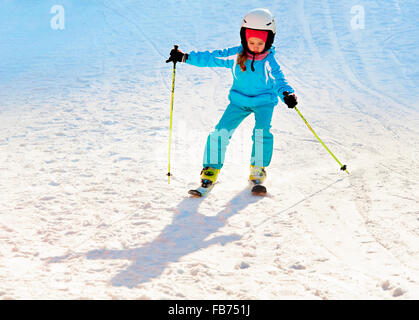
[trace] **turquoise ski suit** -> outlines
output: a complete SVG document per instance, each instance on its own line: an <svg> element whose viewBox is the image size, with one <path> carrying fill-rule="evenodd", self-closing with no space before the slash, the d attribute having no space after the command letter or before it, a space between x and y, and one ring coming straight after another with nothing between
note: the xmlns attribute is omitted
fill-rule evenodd
<svg viewBox="0 0 419 320"><path fill-rule="evenodd" d="M273 111L278 102L278 95L283 102L283 92L287 91L291 93L295 91L288 84L274 56L275 52L274 46L269 49L269 54L262 60L254 60L254 71L251 70L251 58L245 62L246 70L243 72L237 62L237 55L243 51L242 45L222 50L189 53L186 63L200 67L223 67L232 69L233 79L233 84L228 96L230 102L214 131L209 134L206 145L203 160L203 167L210 167L221 169L223 165L227 146L236 128L251 113L255 113L255 124L252 137L253 142L251 160L251 165L261 166L265 167L269 165L272 157L273 147L273 136L270 130Z"/></svg>

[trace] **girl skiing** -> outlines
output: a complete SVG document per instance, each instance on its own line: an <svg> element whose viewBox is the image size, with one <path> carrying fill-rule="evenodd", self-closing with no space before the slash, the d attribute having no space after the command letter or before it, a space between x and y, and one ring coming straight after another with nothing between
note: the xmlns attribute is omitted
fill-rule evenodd
<svg viewBox="0 0 419 320"><path fill-rule="evenodd" d="M224 67L232 69L233 79L233 84L229 94L230 103L213 131L208 135L203 160L203 168L201 172L201 186L197 189L188 192L195 196L203 196L212 188L223 165L226 148L236 128L251 113L255 113L255 124L252 137L253 144L250 165L250 175L249 179L254 185L252 190L254 194L262 195L266 194L266 188L262 185L266 177L266 167L270 164L273 148L273 136L270 130L273 111L278 102L278 96L290 108L294 108L297 104L297 99L292 88L288 84L274 56L276 50L272 47L276 31L275 19L268 9L255 9L246 14L242 22L240 34L242 45L222 50L184 53L176 48L171 51L169 61L178 62L183 62L200 67Z"/></svg>

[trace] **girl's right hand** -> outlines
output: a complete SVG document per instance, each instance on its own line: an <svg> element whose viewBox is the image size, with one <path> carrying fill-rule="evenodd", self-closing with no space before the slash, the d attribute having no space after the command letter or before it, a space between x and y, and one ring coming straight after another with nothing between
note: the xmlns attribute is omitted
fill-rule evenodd
<svg viewBox="0 0 419 320"><path fill-rule="evenodd" d="M176 47L170 51L170 56L168 60L166 60L166 63L173 61L174 63L179 62L185 62L188 56L189 55L184 53L180 50L178 50L178 46L174 46Z"/></svg>

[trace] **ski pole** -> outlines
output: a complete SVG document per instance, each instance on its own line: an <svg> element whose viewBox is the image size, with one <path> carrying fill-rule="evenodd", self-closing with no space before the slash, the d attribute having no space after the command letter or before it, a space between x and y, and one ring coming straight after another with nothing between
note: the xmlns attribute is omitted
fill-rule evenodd
<svg viewBox="0 0 419 320"><path fill-rule="evenodd" d="M310 130L323 146L329 153L337 162L341 167L341 170L345 171L349 174L348 170L347 172L347 167L346 165L342 165L341 163L336 157L323 142L319 137L314 131L311 127L307 121L303 116L296 106L294 108L303 120L307 126Z"/></svg>
<svg viewBox="0 0 419 320"><path fill-rule="evenodd" d="M166 63L172 61L173 63L173 74L172 85L171 102L170 121L169 134L168 163L168 174L167 172L168 180L169 185L170 183L170 178L172 174L171 174L170 169L170 165L171 145L172 126L173 112L173 107L174 95L175 81L176 61L169 58L166 62ZM178 47L178 45L174 45L174 50L177 51Z"/></svg>

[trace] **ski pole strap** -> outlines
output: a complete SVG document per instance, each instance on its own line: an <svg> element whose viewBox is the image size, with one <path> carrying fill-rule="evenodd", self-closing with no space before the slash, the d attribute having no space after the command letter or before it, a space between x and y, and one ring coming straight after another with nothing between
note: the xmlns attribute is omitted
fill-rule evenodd
<svg viewBox="0 0 419 320"><path fill-rule="evenodd" d="M337 158L323 142L320 138L311 127L307 121L298 109L299 108L295 107L294 108L303 120L309 129L319 141L323 146L329 153L337 162L340 166L342 171L346 171L349 175L349 173L347 170L347 166L342 164Z"/></svg>
<svg viewBox="0 0 419 320"><path fill-rule="evenodd" d="M171 144L172 127L173 111L173 105L174 97L175 79L176 63L173 63L173 74L172 85L171 104L170 120L169 137L169 141L168 160L168 174L167 172L168 180L169 185L170 183L170 178L172 174L170 172L170 164Z"/></svg>

